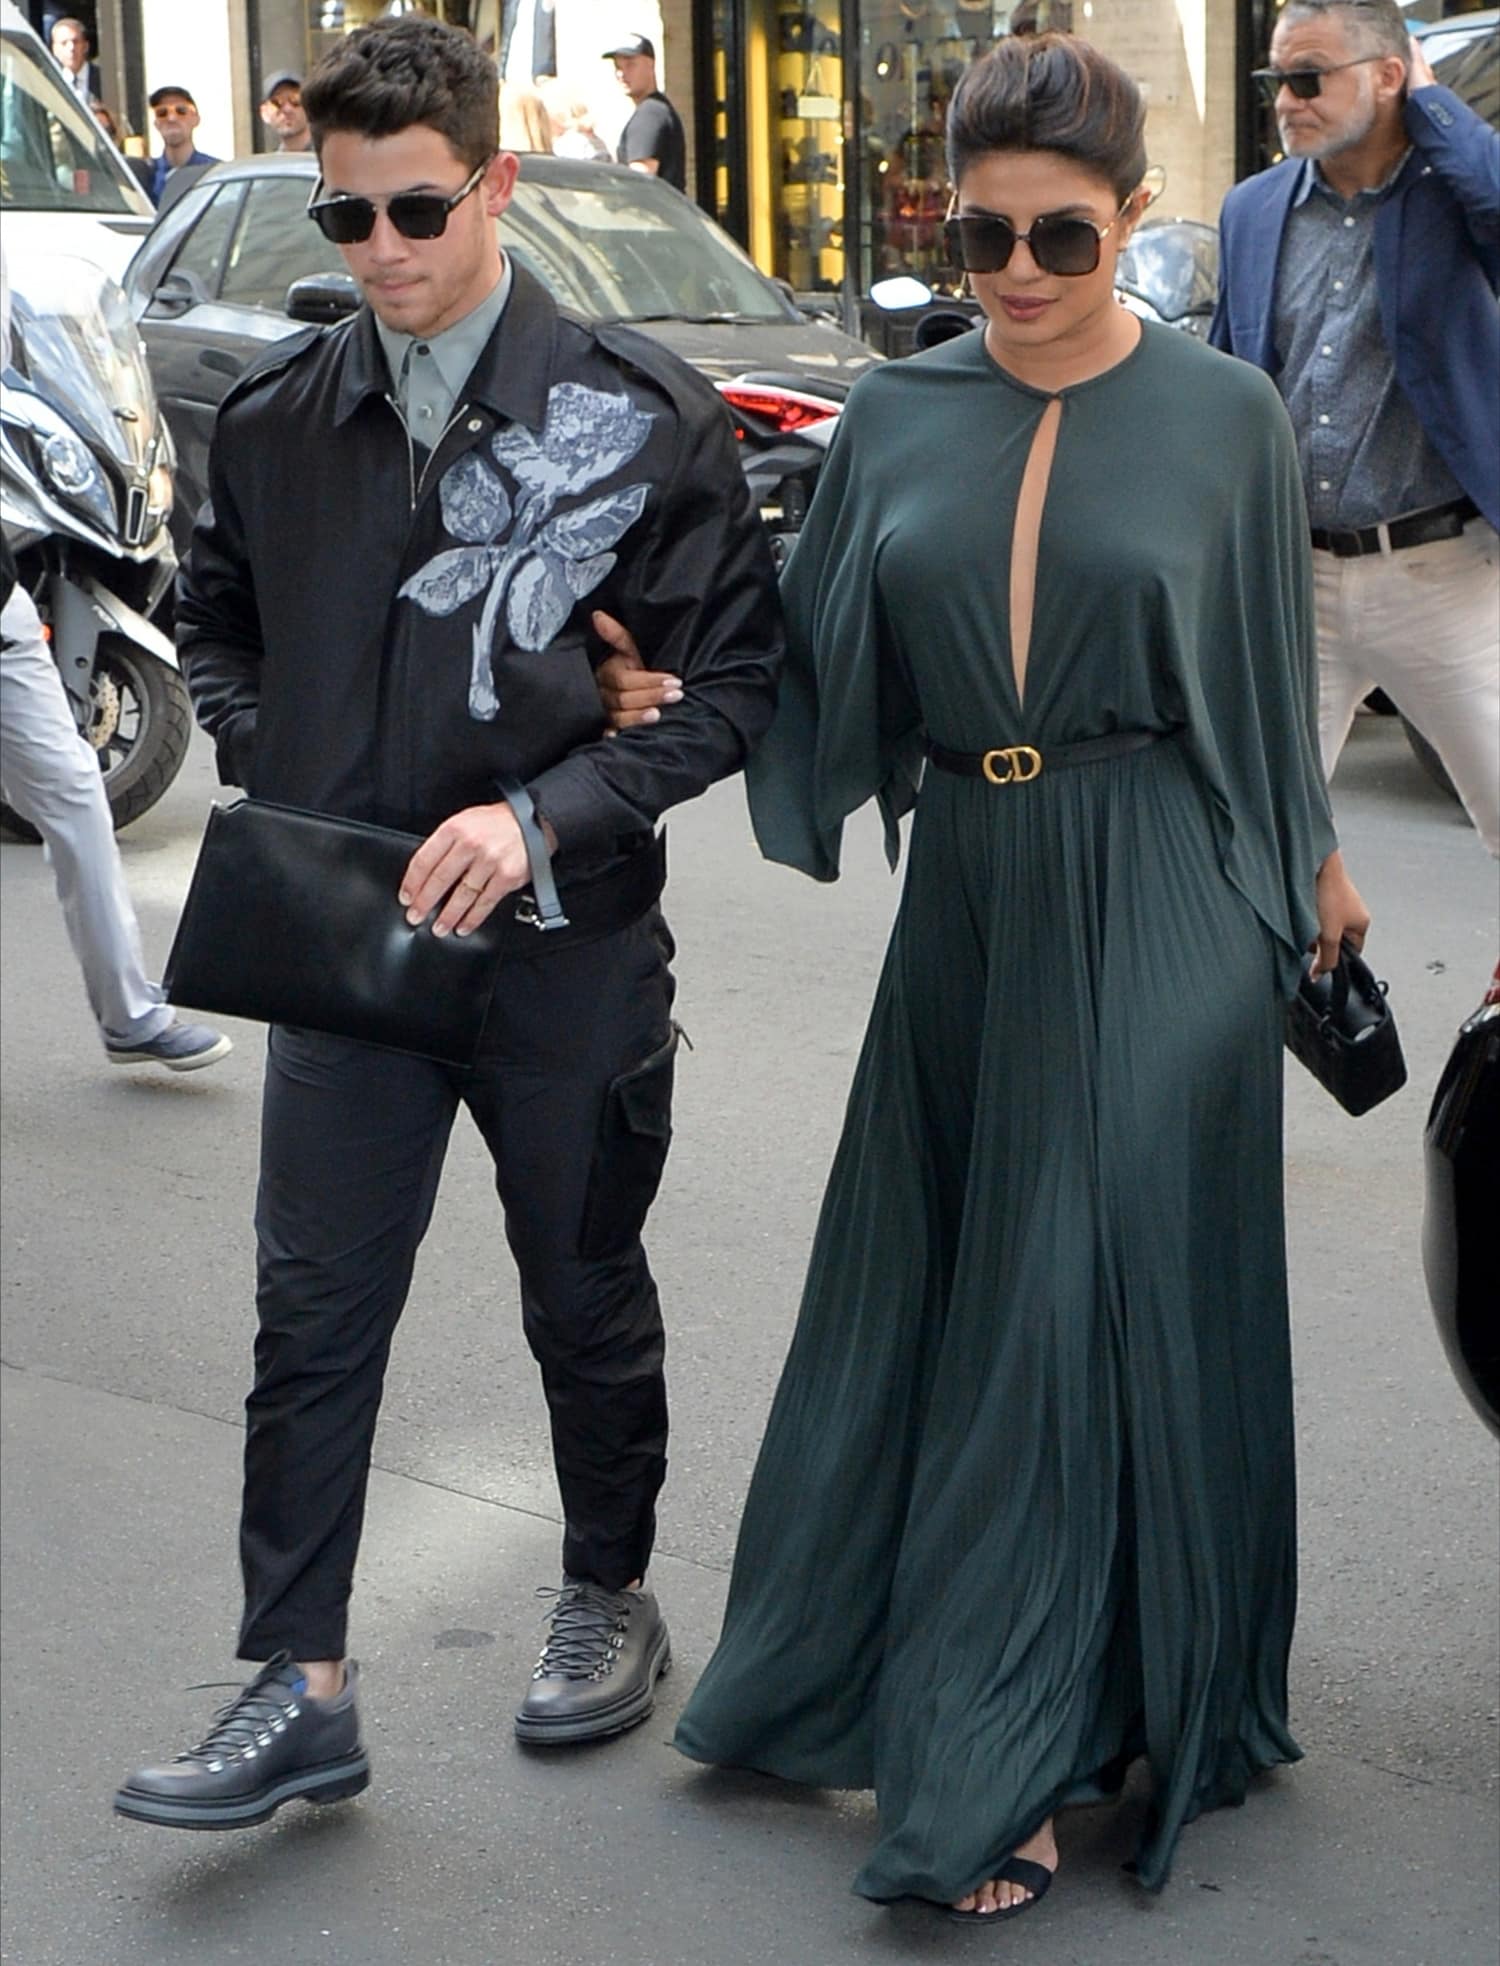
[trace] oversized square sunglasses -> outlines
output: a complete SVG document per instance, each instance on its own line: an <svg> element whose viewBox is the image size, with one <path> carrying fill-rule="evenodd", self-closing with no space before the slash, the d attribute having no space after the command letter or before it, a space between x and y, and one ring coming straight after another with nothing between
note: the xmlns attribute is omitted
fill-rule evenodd
<svg viewBox="0 0 1500 1966"><path fill-rule="evenodd" d="M486 158L455 193L448 195L417 191L397 193L384 206L391 223L400 236L413 240L430 240L443 236L449 214L473 192L493 159ZM323 188L321 179L317 180L306 212L329 241L340 246L368 241L376 223L377 207L369 198L343 194L320 200L317 195Z"/></svg>
<svg viewBox="0 0 1500 1966"><path fill-rule="evenodd" d="M1027 232L1020 232L1005 218L987 214L950 215L944 222L944 236L952 264L962 272L986 274L1001 272L1009 263L1017 244L1025 242L1037 267L1045 273L1068 277L1086 275L1096 270L1100 262L1102 239L1113 229L1130 204L1128 199L1108 224L1102 226L1084 218L1060 214L1044 214L1035 219Z"/></svg>
<svg viewBox="0 0 1500 1966"><path fill-rule="evenodd" d="M1324 77L1368 62L1382 60L1384 56L1372 55L1318 68L1310 68L1285 71L1269 68L1252 71L1252 78L1268 103L1273 103L1284 85L1295 99L1306 101L1315 99L1321 94Z"/></svg>

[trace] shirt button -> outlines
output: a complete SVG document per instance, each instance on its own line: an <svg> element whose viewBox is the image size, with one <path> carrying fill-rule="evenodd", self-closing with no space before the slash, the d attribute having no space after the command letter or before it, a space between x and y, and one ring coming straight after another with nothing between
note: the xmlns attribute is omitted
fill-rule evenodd
<svg viewBox="0 0 1500 1966"><path fill-rule="evenodd" d="M1332 355L1334 351L1332 344L1323 344L1321 348L1321 353L1326 356Z"/></svg>
<svg viewBox="0 0 1500 1966"><path fill-rule="evenodd" d="M1355 226L1356 221L1353 216L1344 216L1343 223L1346 228Z"/></svg>
<svg viewBox="0 0 1500 1966"><path fill-rule="evenodd" d="M419 356L424 357L430 355L430 348L425 344L417 344L415 347L415 353Z"/></svg>
<svg viewBox="0 0 1500 1966"><path fill-rule="evenodd" d="M1325 480L1319 481L1319 489L1323 491L1328 491L1331 487L1331 481Z"/></svg>
<svg viewBox="0 0 1500 1966"><path fill-rule="evenodd" d="M1343 291L1344 283L1342 280L1336 280L1332 283L1334 291L1339 292Z"/></svg>
<svg viewBox="0 0 1500 1966"><path fill-rule="evenodd" d="M418 407L418 414L421 419L429 419L432 415L432 409L430 405L424 403Z"/></svg>
<svg viewBox="0 0 1500 1966"><path fill-rule="evenodd" d="M1330 421L1330 417L1326 414L1321 414L1318 419L1319 425L1328 425Z"/></svg>

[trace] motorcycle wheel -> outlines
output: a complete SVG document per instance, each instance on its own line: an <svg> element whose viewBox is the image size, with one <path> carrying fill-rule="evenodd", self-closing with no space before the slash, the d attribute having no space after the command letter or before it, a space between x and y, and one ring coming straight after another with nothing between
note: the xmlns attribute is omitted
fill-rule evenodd
<svg viewBox="0 0 1500 1966"><path fill-rule="evenodd" d="M181 674L142 654L123 636L101 636L92 688L93 720L87 736L97 752L115 829L120 830L151 808L169 788L186 758L193 724L190 699ZM8 806L0 802L0 825L11 837L35 844L41 835Z"/></svg>

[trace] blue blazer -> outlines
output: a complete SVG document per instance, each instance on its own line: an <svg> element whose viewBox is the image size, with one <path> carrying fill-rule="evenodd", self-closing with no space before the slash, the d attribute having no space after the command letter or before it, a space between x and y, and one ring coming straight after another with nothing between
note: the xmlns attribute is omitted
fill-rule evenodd
<svg viewBox="0 0 1500 1966"><path fill-rule="evenodd" d="M1381 322L1397 376L1429 441L1492 526L1500 524L1500 135L1445 87L1429 85L1408 96L1403 115L1416 155L1375 216L1374 257ZM1291 158L1232 188L1222 207L1220 284L1209 338L1215 346L1250 361L1275 377L1280 366L1274 344L1276 275L1287 216L1305 165Z"/></svg>

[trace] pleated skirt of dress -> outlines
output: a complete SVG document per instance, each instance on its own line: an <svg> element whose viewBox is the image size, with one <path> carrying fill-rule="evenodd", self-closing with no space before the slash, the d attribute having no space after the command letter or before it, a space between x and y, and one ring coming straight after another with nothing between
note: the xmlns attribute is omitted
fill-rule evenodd
<svg viewBox="0 0 1500 1966"><path fill-rule="evenodd" d="M1255 1771L1299 1757L1287 1727L1286 1670L1295 1606L1295 1495L1281 1165L1282 1011L1269 932L1222 875L1207 797L1178 743L1007 789L930 773L914 823L907 878L815 1238L799 1320L745 1508L721 1640L678 1726L685 1754L823 1786L876 1789L880 1837L854 1888L870 1898L954 1900L976 1886L1059 1806L1106 1793L1130 1758L1149 1757L1153 1797L1137 1863L1144 1885L1164 1883L1180 1828L1205 1808L1241 1800Z"/></svg>

